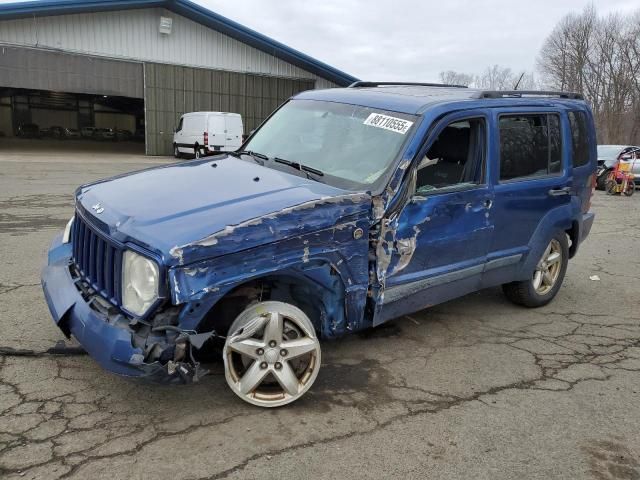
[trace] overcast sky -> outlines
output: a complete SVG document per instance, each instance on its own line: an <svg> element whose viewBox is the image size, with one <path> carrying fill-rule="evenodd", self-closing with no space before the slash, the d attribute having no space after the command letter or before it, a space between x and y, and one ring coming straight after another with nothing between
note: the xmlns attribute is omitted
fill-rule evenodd
<svg viewBox="0 0 640 480"><path fill-rule="evenodd" d="M373 80L438 81L438 72L449 69L470 73L479 73L492 63L507 66L517 71L534 69L536 57L544 40L563 15L572 12L580 12L589 0L533 0L523 1L475 0L394 0L388 1L342 0L301 1L297 0L196 0L199 4L299 50L361 79ZM601 15L616 11L628 13L640 7L638 0L595 0L594 4Z"/></svg>

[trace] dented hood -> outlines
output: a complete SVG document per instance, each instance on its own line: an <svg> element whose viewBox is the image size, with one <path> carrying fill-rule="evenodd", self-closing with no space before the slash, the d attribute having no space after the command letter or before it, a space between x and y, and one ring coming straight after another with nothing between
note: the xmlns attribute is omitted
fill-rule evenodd
<svg viewBox="0 0 640 480"><path fill-rule="evenodd" d="M231 157L223 157L177 164L145 170L83 186L77 192L77 203L117 240L123 242L132 241L161 255L167 265L181 265L238 251L297 235L333 226L346 217L368 215L370 208L370 196L365 193L355 193Z"/></svg>

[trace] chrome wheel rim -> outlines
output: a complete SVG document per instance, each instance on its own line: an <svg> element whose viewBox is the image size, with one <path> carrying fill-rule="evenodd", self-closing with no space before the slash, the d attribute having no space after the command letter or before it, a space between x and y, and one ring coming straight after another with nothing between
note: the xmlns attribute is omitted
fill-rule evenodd
<svg viewBox="0 0 640 480"><path fill-rule="evenodd" d="M556 284L559 276L562 263L562 249L560 243L557 239L552 239L537 265L532 280L535 291L540 295L544 295L550 292Z"/></svg>
<svg viewBox="0 0 640 480"><path fill-rule="evenodd" d="M223 356L225 367L225 377L230 388L241 398L249 403L263 407L275 407L291 403L306 393L316 379L320 365L320 345L310 320L301 310L288 304L280 302L263 302L249 307L233 323L223 349Z"/></svg>

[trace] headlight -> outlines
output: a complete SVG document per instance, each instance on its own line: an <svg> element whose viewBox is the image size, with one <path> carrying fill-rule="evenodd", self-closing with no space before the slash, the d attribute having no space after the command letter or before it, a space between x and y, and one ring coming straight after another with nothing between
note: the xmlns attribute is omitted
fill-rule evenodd
<svg viewBox="0 0 640 480"><path fill-rule="evenodd" d="M72 217L68 222L64 230L62 239L62 243L65 244L69 243L70 241L71 230L74 222L74 217Z"/></svg>
<svg viewBox="0 0 640 480"><path fill-rule="evenodd" d="M159 272L157 263L130 250L126 250L123 256L123 280L122 293L123 307L130 312L139 315L143 315L155 301L158 297Z"/></svg>

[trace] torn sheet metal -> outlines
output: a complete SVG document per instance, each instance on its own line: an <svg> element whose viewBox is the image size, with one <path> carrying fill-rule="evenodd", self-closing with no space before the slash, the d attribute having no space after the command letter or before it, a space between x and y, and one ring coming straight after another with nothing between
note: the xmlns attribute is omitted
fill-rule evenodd
<svg viewBox="0 0 640 480"><path fill-rule="evenodd" d="M369 214L371 202L370 196L365 193L355 193L331 197L326 197L285 208L279 211L247 220L235 225L230 225L203 238L184 245L173 246L169 253L177 265L184 265L204 259L227 254L280 240L297 235L302 235L309 232L340 223L340 219L353 215Z"/></svg>
<svg viewBox="0 0 640 480"><path fill-rule="evenodd" d="M369 241L368 234L370 220L368 209L360 217L317 231L199 262L183 267L174 268L169 271L169 280L174 292L179 292L172 301L177 304L200 305L199 311L190 313L190 309L184 309L179 321L182 328L197 329L203 313L209 310L216 302L237 285L273 275L297 278L301 285L308 284L319 301L323 317L319 327L323 337L333 337L366 327L364 316L368 284ZM360 239L353 238L355 229L362 229L364 233ZM256 225L245 228L251 229Z"/></svg>

